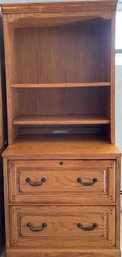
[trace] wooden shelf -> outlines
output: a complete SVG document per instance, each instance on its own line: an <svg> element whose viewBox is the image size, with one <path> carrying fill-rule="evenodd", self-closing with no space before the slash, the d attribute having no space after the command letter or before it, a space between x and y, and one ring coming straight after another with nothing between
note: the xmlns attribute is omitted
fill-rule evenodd
<svg viewBox="0 0 122 257"><path fill-rule="evenodd" d="M75 87L73 88L78 87L95 87L99 86L100 87L107 86L111 86L111 83L109 82L94 82L90 83L91 82L87 83L51 83L45 84L47 83L43 84L33 84L29 83L31 84L27 83L23 84L19 83L21 84L15 84L17 83L10 84L10 87L15 88L68 88L72 87L70 88Z"/></svg>
<svg viewBox="0 0 122 257"><path fill-rule="evenodd" d="M44 116L24 115L19 115L21 116L17 116L14 120L13 118L13 125L21 125L25 126L28 125L32 126L45 125L79 125L100 124L109 124L110 122L110 120L105 116L104 115L96 116L91 115L87 116L74 115L58 116Z"/></svg>

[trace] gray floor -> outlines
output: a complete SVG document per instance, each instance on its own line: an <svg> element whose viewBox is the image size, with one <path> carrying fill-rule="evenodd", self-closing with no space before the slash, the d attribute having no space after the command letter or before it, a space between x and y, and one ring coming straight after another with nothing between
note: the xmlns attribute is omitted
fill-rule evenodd
<svg viewBox="0 0 122 257"><path fill-rule="evenodd" d="M1 257L5 257L5 253L3 251L3 255L2 253Z"/></svg>

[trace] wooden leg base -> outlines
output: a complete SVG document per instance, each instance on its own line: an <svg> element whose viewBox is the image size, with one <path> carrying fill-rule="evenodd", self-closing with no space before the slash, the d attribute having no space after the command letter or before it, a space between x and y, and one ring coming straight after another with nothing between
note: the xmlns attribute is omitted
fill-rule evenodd
<svg viewBox="0 0 122 257"><path fill-rule="evenodd" d="M83 249L85 250L52 250L32 249L10 249L6 251L6 256L9 257L121 257L120 250L116 249L105 250L101 249L87 250Z"/></svg>

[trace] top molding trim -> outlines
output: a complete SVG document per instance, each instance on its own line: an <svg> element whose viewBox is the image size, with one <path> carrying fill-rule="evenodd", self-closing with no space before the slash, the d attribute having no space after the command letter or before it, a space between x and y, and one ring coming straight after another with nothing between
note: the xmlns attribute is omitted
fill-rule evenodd
<svg viewBox="0 0 122 257"><path fill-rule="evenodd" d="M67 2L60 2L40 3L26 3L2 4L2 10L3 14L11 14L30 13L52 13L71 12L80 12L103 11L107 12L110 11L114 11L116 10L117 0L79 0L81 1Z"/></svg>

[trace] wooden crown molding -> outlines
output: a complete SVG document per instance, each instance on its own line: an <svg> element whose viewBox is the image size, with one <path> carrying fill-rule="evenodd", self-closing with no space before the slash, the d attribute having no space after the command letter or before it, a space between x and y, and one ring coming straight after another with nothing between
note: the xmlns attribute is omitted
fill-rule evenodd
<svg viewBox="0 0 122 257"><path fill-rule="evenodd" d="M7 14L31 13L52 13L71 12L71 11L76 12L81 12L88 11L86 12L97 11L115 11L116 9L117 0L90 0L84 1L86 0L80 0L82 1L70 2L63 2L53 3L55 2L49 3L25 3L7 4L2 4L2 10L3 14Z"/></svg>

